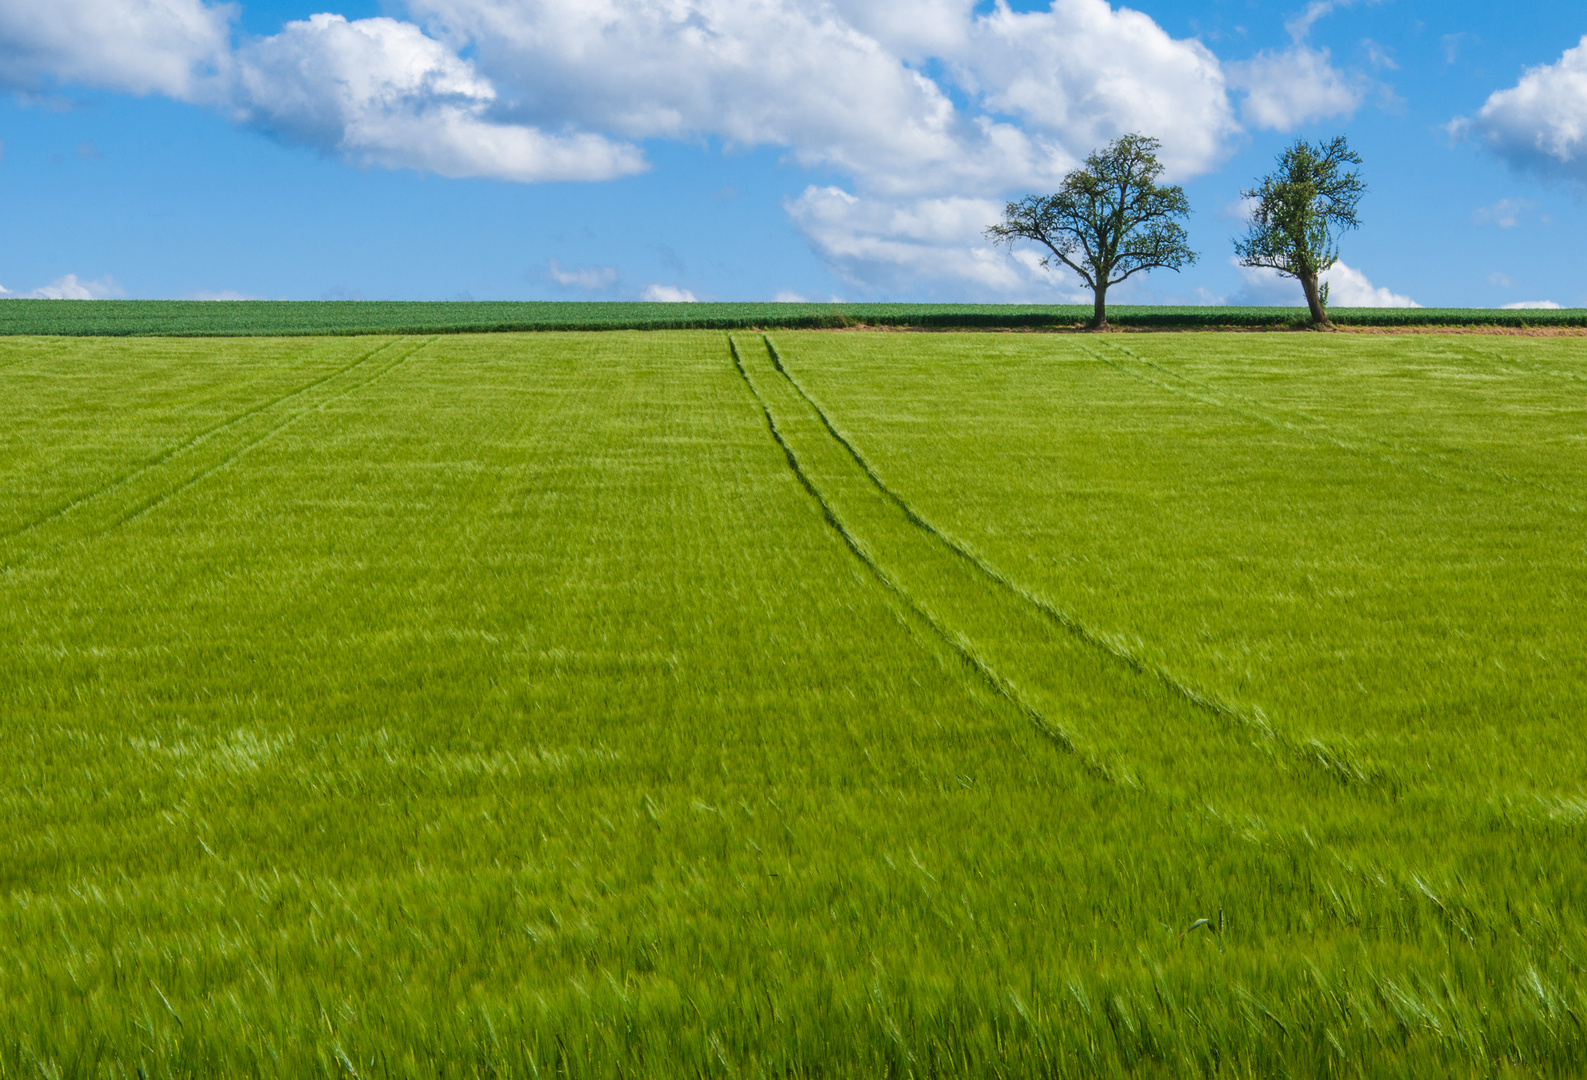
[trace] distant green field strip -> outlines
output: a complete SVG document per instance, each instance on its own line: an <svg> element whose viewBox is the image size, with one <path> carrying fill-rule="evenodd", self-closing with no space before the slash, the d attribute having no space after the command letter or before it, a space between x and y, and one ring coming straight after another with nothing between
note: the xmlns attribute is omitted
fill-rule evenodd
<svg viewBox="0 0 1587 1080"><path fill-rule="evenodd" d="M0 556L0 567L10 569L31 557L40 557L70 541L87 542L107 535L226 468L244 454L307 415L365 387L406 362L430 342L420 342L393 357L387 357L371 377L358 381L359 369L387 349L402 342L400 338L364 353L352 362L293 391L250 408L177 445L119 479L66 504L1 538L9 550ZM114 493L122 496L85 522L74 511L99 504ZM37 544L30 535L40 530L55 533ZM306 398L299 408L282 410L277 407ZM262 425L247 425L250 419L262 420ZM234 433L236 437L228 440L218 436ZM201 452L212 449L216 452L203 457Z"/></svg>
<svg viewBox="0 0 1587 1080"><path fill-rule="evenodd" d="M116 337L120 336L215 337L386 334L409 335L543 331L699 330L831 328L866 325L944 329L1078 328L1092 315L1090 305L704 302L694 303L626 302L229 301L131 300L73 301L15 299L0 301L0 335ZM1534 310L1334 308L1329 314L1340 325L1383 326L1424 326L1575 327L1587 325L1587 309ZM1120 327L1193 329L1297 327L1308 323L1306 308L1116 305L1109 308L1109 319Z"/></svg>
<svg viewBox="0 0 1587 1080"><path fill-rule="evenodd" d="M764 414L769 432L785 456L788 466L804 489L819 506L826 521L852 552L887 590L899 597L914 615L976 672L994 692L1014 705L1037 729L1065 751L1075 753L1078 749L1071 733L1045 715L1028 701L1018 688L1003 677L980 656L971 641L945 627L937 617L904 589L878 562L866 543L857 537L812 480L777 424L767 398L752 377L735 340L730 336L727 342L734 364ZM1106 766L1091 757L1086 764L1101 777L1112 780L1113 776Z"/></svg>
<svg viewBox="0 0 1587 1080"><path fill-rule="evenodd" d="M90 500L100 497L134 480L178 454L184 453L213 436L230 428L256 414L306 393L323 383L355 368L390 346L391 341L359 355L349 364L277 396L256 403L217 422L166 448L128 472L122 474L93 489L77 495L30 520L0 533L0 541L28 532Z"/></svg>
<svg viewBox="0 0 1587 1080"><path fill-rule="evenodd" d="M796 378L768 336L764 343L775 367L874 486L911 523L971 567L982 579L1034 610L1053 625L1130 672L1156 681L1171 693L1213 717L1238 722L1295 764L1318 768L1347 784L1388 781L1369 766L1364 768L1351 749L1332 745L1315 735L1297 734L1275 727L1260 706L1235 704L1212 692L1192 685L1114 638L1102 634L1057 605L1017 583L985 557L926 518L883 479L872 464Z"/></svg>
<svg viewBox="0 0 1587 1080"><path fill-rule="evenodd" d="M1162 377L1157 379L1099 349L1079 346L1092 357L1150 385L1215 408L1220 408L1272 425L1400 469L1412 470L1458 487L1468 483L1450 474L1448 469L1510 485L1526 485L1560 498L1564 493L1540 481L1454 459L1449 456L1379 436L1354 431L1344 425L1278 414L1273 406L1241 394L1212 386L1174 371L1112 342L1103 342L1103 349L1122 355ZM1372 444L1405 457L1398 457L1371 448ZM1567 503L1570 512L1579 512L1577 505Z"/></svg>

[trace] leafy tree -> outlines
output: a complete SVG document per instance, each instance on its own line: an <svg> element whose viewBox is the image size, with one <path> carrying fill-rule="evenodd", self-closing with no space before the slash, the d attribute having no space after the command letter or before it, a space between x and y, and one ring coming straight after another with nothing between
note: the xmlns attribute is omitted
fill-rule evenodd
<svg viewBox="0 0 1587 1080"><path fill-rule="evenodd" d="M1158 139L1129 133L1088 156L1083 167L1067 174L1058 193L1045 196L1032 195L1007 205L1003 221L987 229L985 234L999 244L1028 239L1049 249L1042 266L1051 266L1054 258L1076 272L1094 295L1094 314L1089 327L1106 330L1106 290L1138 272L1155 268L1179 269L1196 261L1196 254L1188 247L1186 230L1175 220L1189 215L1190 207L1182 187L1156 184L1164 169L1157 159Z"/></svg>
<svg viewBox="0 0 1587 1080"><path fill-rule="evenodd" d="M1319 286L1319 276L1337 261L1336 233L1358 227L1357 204L1367 188L1356 172L1345 167L1361 164L1361 158L1351 150L1342 135L1327 143L1310 144L1300 139L1280 154L1277 169L1262 179L1258 187L1241 193L1255 202L1246 238L1234 242L1242 266L1270 268L1301 281L1313 323L1320 328L1333 328L1326 311L1327 285Z"/></svg>

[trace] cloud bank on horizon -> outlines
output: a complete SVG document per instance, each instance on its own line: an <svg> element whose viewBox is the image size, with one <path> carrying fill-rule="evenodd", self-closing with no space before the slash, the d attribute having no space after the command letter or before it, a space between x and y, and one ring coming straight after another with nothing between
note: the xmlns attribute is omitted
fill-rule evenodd
<svg viewBox="0 0 1587 1080"><path fill-rule="evenodd" d="M1221 61L1199 40L1173 37L1149 16L1099 0L1054 0L1046 11L1015 12L1002 1L980 12L974 0L925 0L907 7L878 0L407 0L408 19L317 14L263 37L239 35L234 5L186 0L0 0L0 84L19 89L70 83L172 99L222 111L240 126L351 164L525 183L610 180L647 170L644 141L715 139L730 147L779 146L795 164L834 175L837 183L812 184L783 208L834 272L861 288L925 281L1013 296L1062 290L1065 284L1026 253L997 251L980 234L1013 192L1050 188L1092 148L1130 130L1157 135L1171 179L1188 179L1218 168L1247 130L1291 131L1305 123L1352 116L1371 90L1368 79L1339 70L1328 51L1308 44L1312 26L1339 4L1316 0L1288 23L1289 44L1242 61ZM1516 166L1587 182L1587 41L1555 62L1529 70L1515 87L1495 92L1475 118L1454 123ZM1375 304L1407 300L1347 276L1335 289Z"/></svg>
<svg viewBox="0 0 1587 1080"><path fill-rule="evenodd" d="M16 294L0 285L0 297L8 297L30 299L67 299L80 300L115 299L123 297L125 293L113 278L107 277L95 280L83 281L75 274L67 274L47 284L26 292Z"/></svg>

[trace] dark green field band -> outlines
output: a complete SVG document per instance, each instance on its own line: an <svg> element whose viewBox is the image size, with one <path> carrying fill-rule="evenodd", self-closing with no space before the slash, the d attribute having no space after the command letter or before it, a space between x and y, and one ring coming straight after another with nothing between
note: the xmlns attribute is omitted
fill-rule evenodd
<svg viewBox="0 0 1587 1080"><path fill-rule="evenodd" d="M0 335L85 336L290 336L690 329L815 329L865 325L928 329L1064 329L1078 327L1092 316L1089 305L722 303L595 302L266 301L108 300L77 301L15 299L0 301ZM1336 325L1384 327L1587 327L1587 309L1375 308L1335 308L1328 313ZM1108 318L1114 326L1163 329L1286 328L1308 324L1306 308L1119 306L1109 307Z"/></svg>

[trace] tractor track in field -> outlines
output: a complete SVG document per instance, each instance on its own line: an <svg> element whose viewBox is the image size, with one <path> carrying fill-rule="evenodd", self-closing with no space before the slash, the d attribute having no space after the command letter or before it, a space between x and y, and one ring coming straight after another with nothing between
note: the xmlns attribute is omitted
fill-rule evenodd
<svg viewBox="0 0 1587 1080"><path fill-rule="evenodd" d="M836 427L825 410L788 370L768 337L766 342L777 369L816 413L825 428L857 464L879 491L899 508L910 521L972 567L983 577L1041 612L1047 620L1090 647L1103 653L1135 672L1153 678L1170 691L1201 709L1225 717L1236 719L1271 739L1277 736L1260 710L1245 710L1221 701L1182 682L1169 673L1107 638L1067 612L1016 584L989 562L926 518L883 480L869 461Z"/></svg>
<svg viewBox="0 0 1587 1080"><path fill-rule="evenodd" d="M246 453L312 412L322 410L328 405L370 385L404 364L411 358L434 341L433 337L413 348L369 378L345 389L309 407L292 414L251 441L247 442L219 461L167 490L145 501L118 518L115 522L88 539L96 539L116 530L227 467Z"/></svg>
<svg viewBox="0 0 1587 1080"><path fill-rule="evenodd" d="M814 412L827 432L846 452L881 494L897 507L910 522L971 567L979 575L1038 612L1046 621L1085 645L1136 674L1149 678L1177 697L1206 714L1237 723L1298 762L1319 767L1339 780L1352 784L1372 781L1374 777L1354 761L1354 756L1313 737L1299 739L1275 728L1260 707L1241 707L1181 680L1168 670L1119 644L1044 598L1019 585L982 556L923 516L885 481L852 441L839 431L824 408L808 392L788 368L768 334L762 337L775 368Z"/></svg>
<svg viewBox="0 0 1587 1080"><path fill-rule="evenodd" d="M1461 462L1441 454L1319 421L1303 423L1270 413L1271 406L1237 392L1220 390L1171 370L1110 341L1105 345L1173 382L1156 381L1081 344L1079 349L1101 362L1137 380L1187 398L1205 406L1221 409L1406 472L1417 473L1462 491L1472 491L1465 480L1440 472L1429 465L1403 461L1360 444L1374 442L1385 450L1426 460L1468 474L1469 479L1481 478L1508 486L1528 487L1547 494L1555 500L1564 500L1564 493L1540 481ZM1562 502L1561 507L1579 513L1578 506Z"/></svg>
<svg viewBox="0 0 1587 1080"><path fill-rule="evenodd" d="M76 496L28 522L0 533L0 540L9 540L47 524L81 506L134 481L141 476L215 436L257 414L310 391L328 381L353 370L387 348L400 342L403 338L395 338L365 353L338 369L273 398L253 405L225 419L170 446L134 469L90 491Z"/></svg>
<svg viewBox="0 0 1587 1080"><path fill-rule="evenodd" d="M1317 430L1376 444L1396 452L1427 459L1449 468L1511 484L1532 487L1556 496L1564 496L1559 490L1534 479L1460 461L1445 454L1319 420L1310 420L1310 425ZM1195 388L1215 402L1219 394L1238 400L1253 416L1305 433L1305 424L1284 418L1282 410L1260 400L1235 391L1223 391L1200 380L1180 373L1114 342L1105 342L1108 346L1168 377ZM1582 378L1568 373L1547 372L1516 364L1534 374L1557 375L1567 378Z"/></svg>
<svg viewBox="0 0 1587 1080"><path fill-rule="evenodd" d="M369 377L288 415L265 431L235 448L218 461L138 502L106 525L76 538L79 542L90 543L106 536L222 470L256 447L299 420L372 384L399 367L436 340L430 336ZM64 518L71 510L128 484L163 464L179 458L184 451L208 441L213 436L279 404L302 395L358 368L385 350L407 339L398 338L369 351L350 363L293 391L253 407L187 440L161 455L158 459L95 491L25 528L0 537L9 540ZM24 554L0 564L0 569L11 569L28 557ZM65 538L50 546L57 549Z"/></svg>
<svg viewBox="0 0 1587 1080"><path fill-rule="evenodd" d="M1261 412L1222 400L1209 391L1180 386L1151 377L1128 364L1083 345L1077 345L1080 351L1129 378L1207 407L1220 409L1278 429L1288 431L1308 439L1404 472L1418 473L1433 481L1450 485L1461 491L1473 490L1458 480L1441 474L1426 466L1412 465L1350 442L1326 429L1320 432ZM1153 368L1157 367L1130 354L1131 359Z"/></svg>
<svg viewBox="0 0 1587 1080"><path fill-rule="evenodd" d="M771 436L782 451L787 465L799 483L820 509L826 522L840 538L848 549L887 590L899 598L913 615L927 625L936 637L973 670L993 692L1013 705L1040 733L1061 749L1082 758L1088 771L1109 782L1119 779L1099 761L1081 752L1070 733L1047 717L994 669L964 640L952 633L927 609L886 572L845 524L802 466L797 455L776 423L769 406L746 369L734 338L730 333L728 341L731 358L741 378L761 411Z"/></svg>

